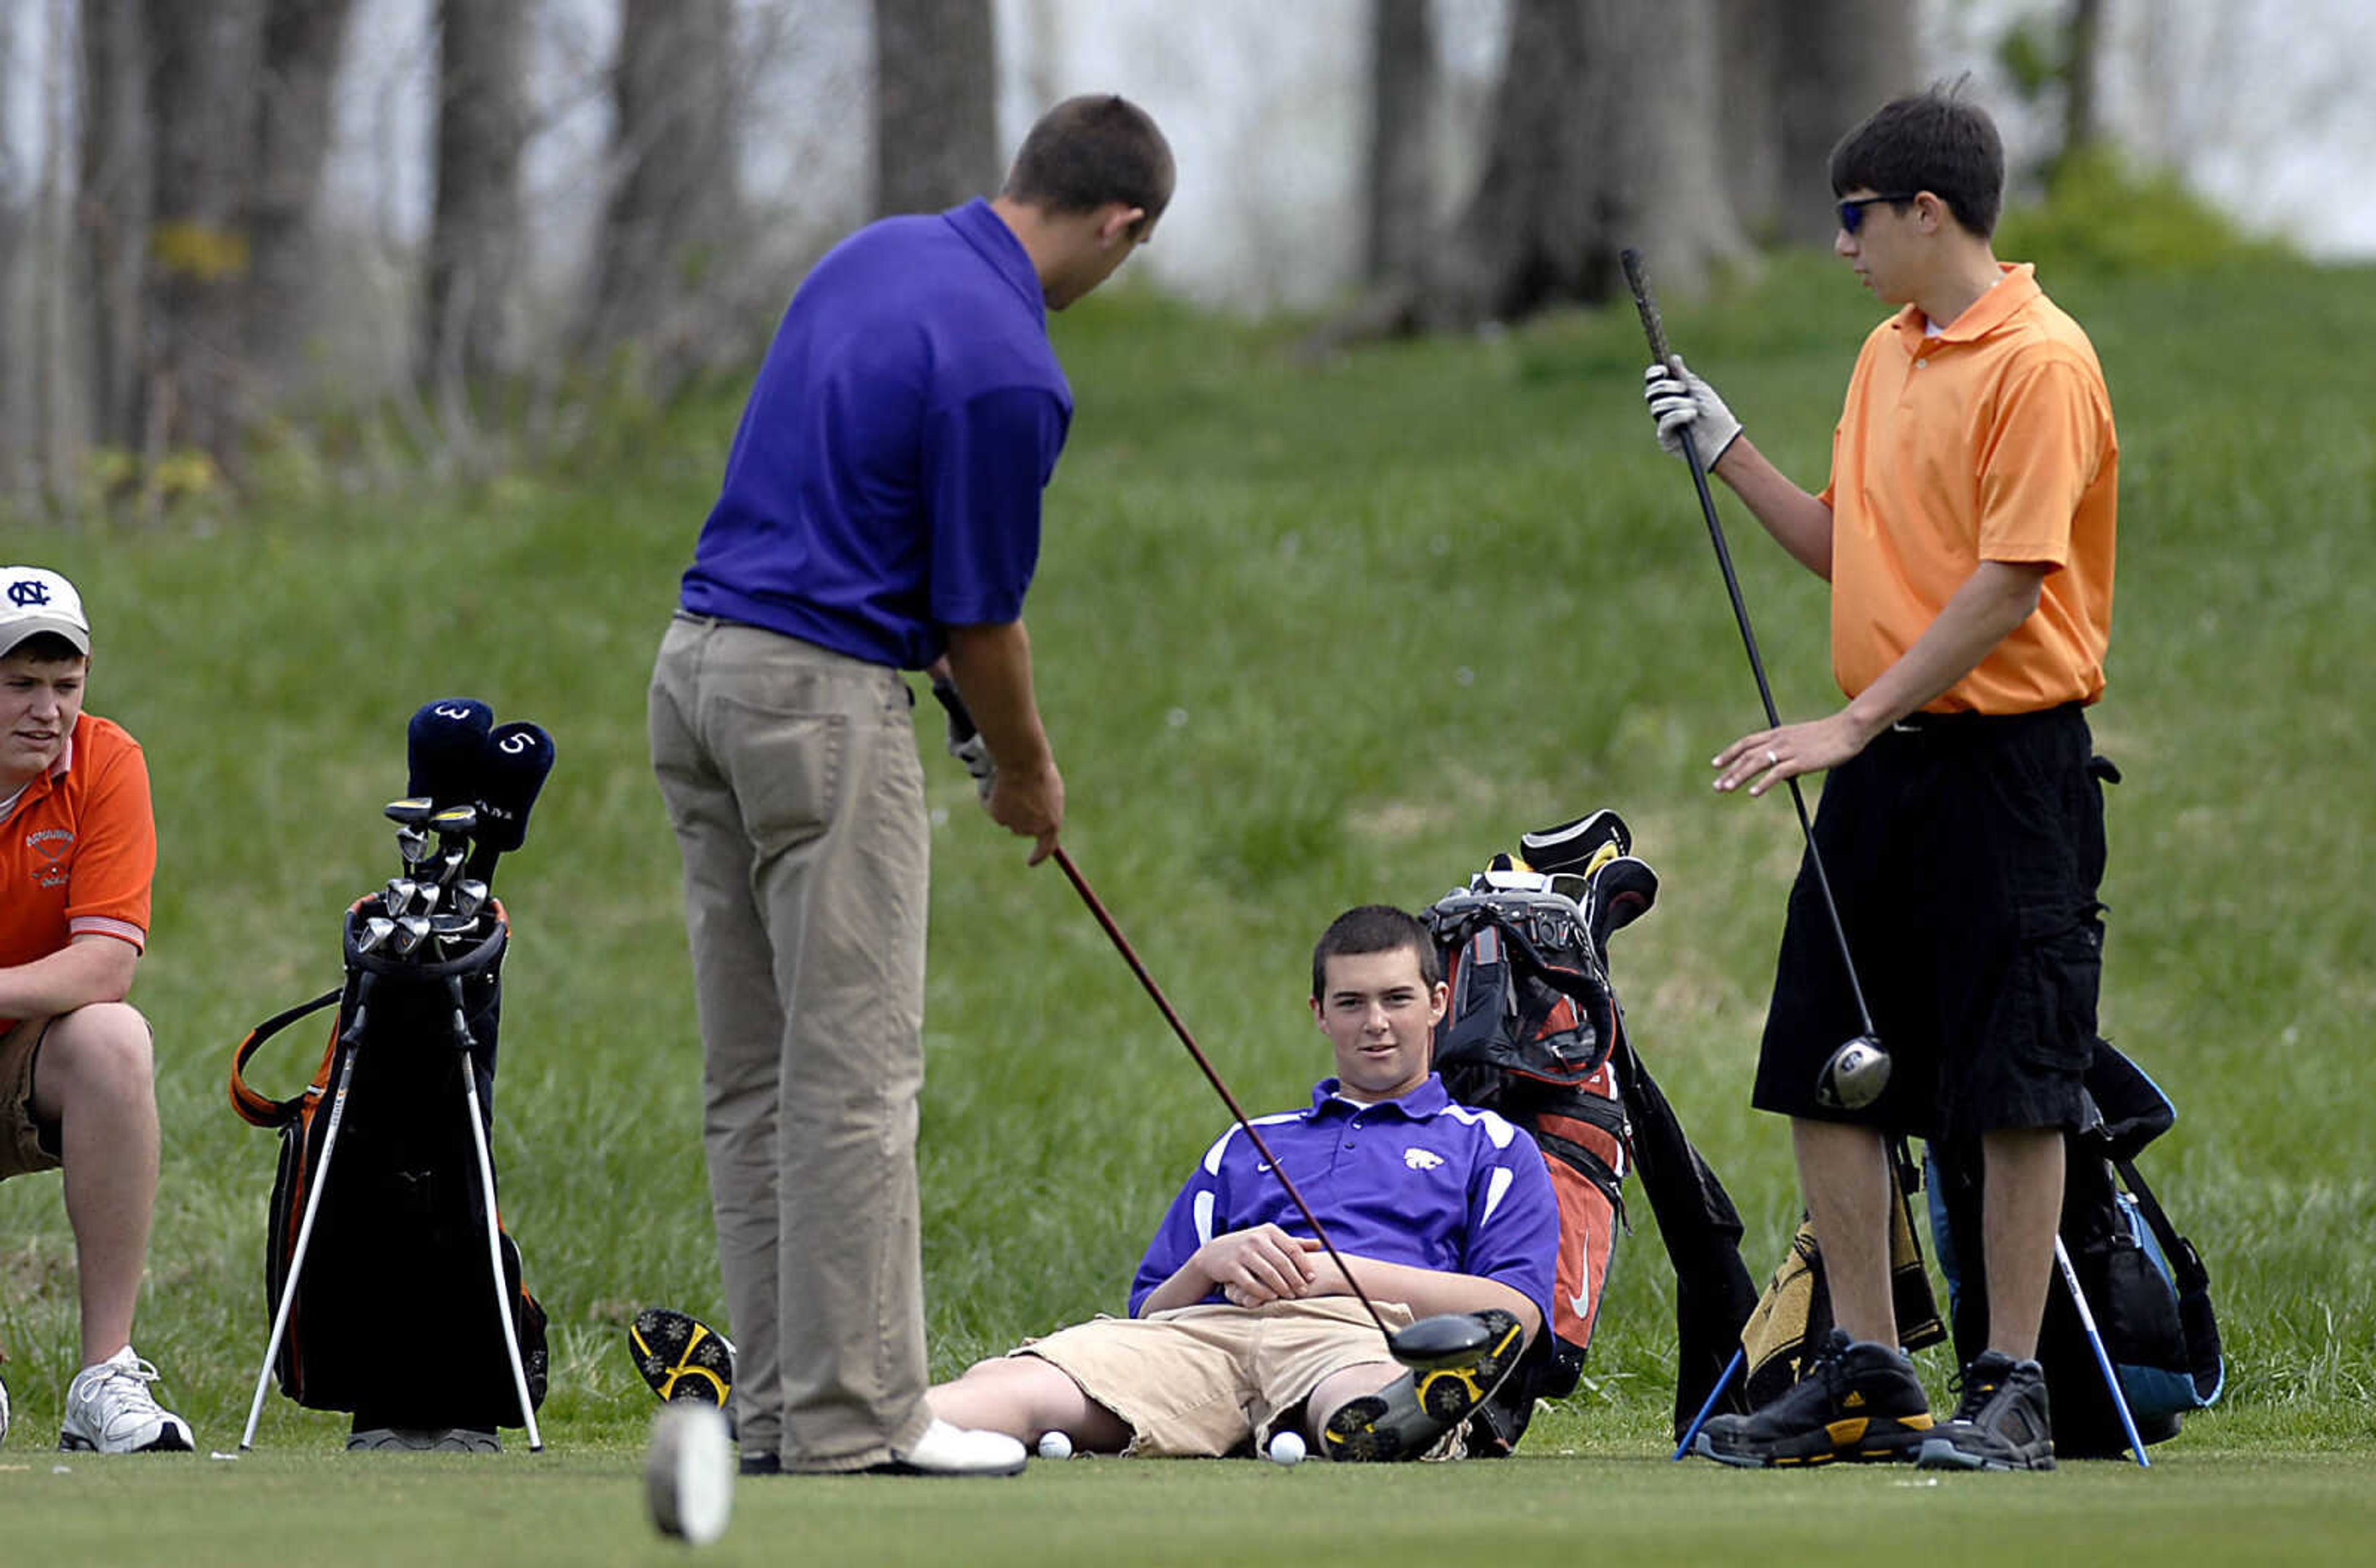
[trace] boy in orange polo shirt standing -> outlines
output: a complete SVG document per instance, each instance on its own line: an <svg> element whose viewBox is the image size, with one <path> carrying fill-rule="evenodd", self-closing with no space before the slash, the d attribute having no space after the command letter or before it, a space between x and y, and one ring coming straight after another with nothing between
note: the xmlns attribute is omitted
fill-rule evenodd
<svg viewBox="0 0 2376 1568"><path fill-rule="evenodd" d="M125 1002L146 940L156 847L148 776L140 746L112 721L81 711L91 641L77 592L62 576L34 567L0 566L0 1178L62 1168L67 1217L77 1241L83 1367L69 1385L59 1447L105 1453L192 1450L191 1428L151 1396L157 1372L130 1347L132 1321L145 1264L160 1164L150 1033L144 1016Z"/></svg>
<svg viewBox="0 0 2376 1568"><path fill-rule="evenodd" d="M1885 105L1837 145L1829 167L1840 219L1835 248L1882 301L1903 307L1865 339L1835 430L1829 485L1810 495L1771 466L1705 381L1653 365L1646 397L1669 451L1688 427L1701 455L1792 556L1832 585L1832 658L1847 705L1827 717L1745 734L1717 756L1717 790L1758 795L1790 777L1830 770L1812 830L1894 1074L1881 1099L1859 1112L1817 1103L1819 1069L1860 1021L1811 867L1803 865L1791 895L1752 1103L1791 1118L1799 1170L1828 1274L1837 1328L1804 1380L1758 1411L1708 1421L1697 1451L1738 1466L1914 1458L1928 1468L2051 1469L2050 1415L2035 1349L2053 1262L2064 1171L2063 1129L2077 1126L2097 1023L2104 836L2099 769L2083 709L2102 693L2112 589L2118 447L2103 374L2085 334L2041 292L2029 267L1999 263L1990 244L2002 187L2002 148L1986 113L1937 88ZM1889 1281L1890 1185L1883 1128L1981 1152L1989 1348L1962 1372L1960 1407L1940 1423L1897 1341Z"/></svg>

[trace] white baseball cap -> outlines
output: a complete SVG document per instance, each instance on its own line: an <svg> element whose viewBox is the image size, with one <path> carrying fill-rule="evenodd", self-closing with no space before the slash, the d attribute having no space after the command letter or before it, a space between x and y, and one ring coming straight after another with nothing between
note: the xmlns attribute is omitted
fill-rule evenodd
<svg viewBox="0 0 2376 1568"><path fill-rule="evenodd" d="M53 633L65 638L86 658L90 650L89 626L77 592L67 579L53 571L30 566L0 566L0 657L13 651L26 639L40 633Z"/></svg>

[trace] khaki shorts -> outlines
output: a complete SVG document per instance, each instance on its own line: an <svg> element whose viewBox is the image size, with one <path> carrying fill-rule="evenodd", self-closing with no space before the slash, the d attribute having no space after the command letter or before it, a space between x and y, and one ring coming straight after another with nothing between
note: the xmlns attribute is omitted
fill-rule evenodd
<svg viewBox="0 0 2376 1568"><path fill-rule="evenodd" d="M1304 1400L1323 1379L1355 1364L1390 1361L1374 1323L1356 1299L1280 1301L1254 1309L1206 1304L1163 1312L1140 1320L1102 1317L1027 1343L1012 1354L1038 1356L1063 1371L1095 1401L1115 1413L1134 1432L1125 1453L1136 1456L1220 1456L1266 1445L1274 1421ZM1414 1315L1401 1305L1380 1303L1380 1311L1391 1328L1408 1326Z"/></svg>
<svg viewBox="0 0 2376 1568"><path fill-rule="evenodd" d="M35 1061L39 1046L51 1019L44 1017L20 1021L0 1038L0 1179L57 1168L61 1162L55 1126L44 1129L38 1124L31 1103Z"/></svg>

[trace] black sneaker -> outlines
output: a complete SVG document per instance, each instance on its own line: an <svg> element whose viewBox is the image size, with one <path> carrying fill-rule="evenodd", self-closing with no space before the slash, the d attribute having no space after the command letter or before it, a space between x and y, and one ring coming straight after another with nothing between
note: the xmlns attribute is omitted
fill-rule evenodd
<svg viewBox="0 0 2376 1568"><path fill-rule="evenodd" d="M1809 1466L1838 1460L1885 1461L1911 1459L1933 1422L1927 1396L1907 1357L1878 1343L1851 1341L1842 1330L1833 1329L1802 1379L1763 1407L1745 1415L1722 1415L1710 1419L1698 1433L1693 1451L1705 1457L1743 1467Z"/></svg>
<svg viewBox="0 0 2376 1568"><path fill-rule="evenodd" d="M1405 1374L1377 1393L1349 1400L1331 1416L1322 1434L1324 1448L1331 1460L1377 1462L1420 1458L1488 1398L1518 1361L1526 1341L1522 1328L1514 1314L1497 1308L1473 1314L1489 1329L1486 1348L1477 1361L1461 1366Z"/></svg>
<svg viewBox="0 0 2376 1568"><path fill-rule="evenodd" d="M2034 1360L2015 1361L1999 1351L1986 1351L1958 1375L1961 1400L1953 1419L1936 1427L1921 1443L1919 1462L1923 1468L2012 1470L2055 1468L2047 1387L2040 1364Z"/></svg>
<svg viewBox="0 0 2376 1568"><path fill-rule="evenodd" d="M638 1313L628 1334L629 1348L639 1373L662 1401L697 1401L725 1408L731 1396L734 1367L734 1347L722 1336L686 1313L664 1308L648 1308Z"/></svg>

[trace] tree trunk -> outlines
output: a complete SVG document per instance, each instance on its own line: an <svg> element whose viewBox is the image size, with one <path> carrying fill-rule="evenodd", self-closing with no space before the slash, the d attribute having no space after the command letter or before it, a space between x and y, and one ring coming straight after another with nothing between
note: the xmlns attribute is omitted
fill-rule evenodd
<svg viewBox="0 0 2376 1568"><path fill-rule="evenodd" d="M333 93L352 0L267 0L262 24L260 100L257 106L255 171L249 208L249 231L253 255L244 321L246 357L257 376L259 393L269 400L285 391L301 366L315 301L312 284L317 273L315 221L333 122Z"/></svg>
<svg viewBox="0 0 2376 1568"><path fill-rule="evenodd" d="M1584 298L1600 291L1607 234L1601 220L1601 156L1585 92L1591 58L1586 0L1515 0L1503 78L1494 101L1482 172L1464 216L1432 257L1419 319L1431 328L1458 327L1526 315L1554 300Z"/></svg>
<svg viewBox="0 0 2376 1568"><path fill-rule="evenodd" d="M875 43L875 212L879 214L935 211L996 191L1001 176L995 114L995 56L991 0L873 0Z"/></svg>
<svg viewBox="0 0 2376 1568"><path fill-rule="evenodd" d="M737 244L740 215L734 18L732 0L625 0L613 84L615 118L610 162L612 184L597 252L583 336L586 347L600 354L632 341L665 364L697 362L705 350L704 306L719 304L716 279Z"/></svg>
<svg viewBox="0 0 2376 1568"><path fill-rule="evenodd" d="M1371 15L1370 136L1368 151L1365 269L1371 284L1408 284L1419 277L1429 244L1435 218L1430 168L1436 73L1429 0L1372 0Z"/></svg>
<svg viewBox="0 0 2376 1568"><path fill-rule="evenodd" d="M13 138L0 129L0 516L5 516L18 497L31 490L31 438L36 429L30 297L32 271L30 243L39 192L16 155ZM15 125L16 101L30 66L24 59L18 13L0 6L0 128Z"/></svg>
<svg viewBox="0 0 2376 1568"><path fill-rule="evenodd" d="M2065 160L2087 150L2100 136L2097 93L2102 36L2102 0L2073 0L2066 27L2064 60L2065 93L2061 156Z"/></svg>
<svg viewBox="0 0 2376 1568"><path fill-rule="evenodd" d="M1717 0L1669 0L1654 9L1631 0L1595 0L1590 8L1594 48L1588 101L1602 116L1602 151L1607 168L1602 216L1617 246L1637 246L1652 258L1664 287L1683 297L1703 291L1712 265L1746 263L1752 256L1723 176L1729 152L1719 137L1720 107Z"/></svg>
<svg viewBox="0 0 2376 1568"><path fill-rule="evenodd" d="M252 253L243 225L252 173L253 110L261 42L261 0L217 0L196 6L181 0L148 0L146 16L155 66L149 78L154 136L154 211L148 243L145 445L153 455L167 447L205 451L226 473L236 473L238 439L246 419L249 396L243 362L243 307Z"/></svg>
<svg viewBox="0 0 2376 1568"><path fill-rule="evenodd" d="M1829 154L1838 139L1889 100L1920 89L1915 38L1914 0L1793 0L1769 54L1775 115L1770 131L1780 149L1778 179L1771 207L1762 208L1748 220L1799 243L1828 244L1836 229L1828 176Z"/></svg>
<svg viewBox="0 0 2376 1568"><path fill-rule="evenodd" d="M92 439L135 451L143 445L144 408L142 361L147 299L144 283L155 183L149 108L150 53L144 0L82 0L80 35L82 102L75 245L77 271L88 280L81 320Z"/></svg>
<svg viewBox="0 0 2376 1568"><path fill-rule="evenodd" d="M528 8L524 4L440 0L434 193L418 348L420 377L436 389L452 434L464 423L468 382L516 367L513 303L525 255L520 172L526 137L523 89Z"/></svg>

